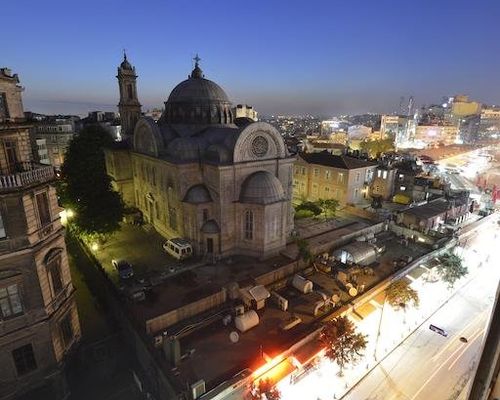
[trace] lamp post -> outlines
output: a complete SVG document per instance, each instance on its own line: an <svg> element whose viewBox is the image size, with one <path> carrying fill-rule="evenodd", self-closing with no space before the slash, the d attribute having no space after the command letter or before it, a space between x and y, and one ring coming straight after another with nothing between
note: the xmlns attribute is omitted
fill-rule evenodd
<svg viewBox="0 0 500 400"><path fill-rule="evenodd" d="M374 357L375 361L378 361L377 357L377 353L378 343L381 331L381 325L385 307L387 294L384 294L384 301L382 306L381 315L379 321L376 338L374 350Z"/></svg>

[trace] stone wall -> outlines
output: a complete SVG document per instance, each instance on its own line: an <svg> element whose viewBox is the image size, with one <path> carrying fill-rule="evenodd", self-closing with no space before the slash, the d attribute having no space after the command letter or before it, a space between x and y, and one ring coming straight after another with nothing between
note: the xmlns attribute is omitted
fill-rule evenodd
<svg viewBox="0 0 500 400"><path fill-rule="evenodd" d="M223 287L220 291L197 301L190 303L171 311L146 321L146 333L153 335L183 320L219 306L225 303L227 298L227 292Z"/></svg>

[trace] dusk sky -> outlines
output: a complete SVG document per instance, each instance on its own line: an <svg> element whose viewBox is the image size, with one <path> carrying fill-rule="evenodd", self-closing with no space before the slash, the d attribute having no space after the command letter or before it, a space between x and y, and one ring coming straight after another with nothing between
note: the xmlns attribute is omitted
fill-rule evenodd
<svg viewBox="0 0 500 400"><path fill-rule="evenodd" d="M186 78L192 67L192 57L199 52L205 76L221 85L234 103L251 103L261 114L284 113L307 113L333 115L344 113L396 111L401 96L413 95L418 105L439 102L443 96L462 93L484 103L500 104L500 1L423 0L417 1L256 0L246 1L192 0L173 1L163 0L127 1L104 0L70 1L34 1L16 0L3 3L0 18L4 39L1 46L0 66L10 68L19 75L23 86L25 109L36 112L85 114L92 110L116 110L118 88L115 76L125 47L130 61L138 72L138 94L144 110L162 105L175 85Z"/></svg>

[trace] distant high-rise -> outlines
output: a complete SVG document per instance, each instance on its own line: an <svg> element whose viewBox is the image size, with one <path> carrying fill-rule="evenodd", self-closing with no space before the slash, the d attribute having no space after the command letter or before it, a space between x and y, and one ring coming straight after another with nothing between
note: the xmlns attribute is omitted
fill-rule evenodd
<svg viewBox="0 0 500 400"><path fill-rule="evenodd" d="M138 99L136 82L137 76L135 72L135 68L128 62L126 54L124 52L124 58L118 69L117 77L119 85L120 100L118 106L122 125L121 135L124 140L133 136L135 126L141 116L141 105Z"/></svg>
<svg viewBox="0 0 500 400"><path fill-rule="evenodd" d="M0 71L0 327L0 400L17 398L28 392L35 398L63 399L69 397L62 369L68 354L80 338L80 328L67 256L54 183L55 175L53 166L34 163L29 134L31 126L24 118L19 78L4 67Z"/></svg>

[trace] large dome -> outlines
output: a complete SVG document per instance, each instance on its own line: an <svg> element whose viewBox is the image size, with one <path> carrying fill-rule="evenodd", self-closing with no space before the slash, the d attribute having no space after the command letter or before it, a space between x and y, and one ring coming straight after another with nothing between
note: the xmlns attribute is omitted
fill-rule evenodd
<svg viewBox="0 0 500 400"><path fill-rule="evenodd" d="M190 77L176 86L169 95L168 102L225 102L229 103L230 102L225 92L219 85L214 82L204 78L194 78Z"/></svg>
<svg viewBox="0 0 500 400"><path fill-rule="evenodd" d="M165 105L164 119L166 123L177 124L201 125L216 124L232 124L233 120L232 107L227 95L219 85L212 81L205 79L202 71L196 61L195 67L187 80L180 83L172 90Z"/></svg>
<svg viewBox="0 0 500 400"><path fill-rule="evenodd" d="M258 171L246 178L242 186L240 197L240 202L244 203L259 204L269 204L285 200L285 195L281 181L272 174L266 171Z"/></svg>

